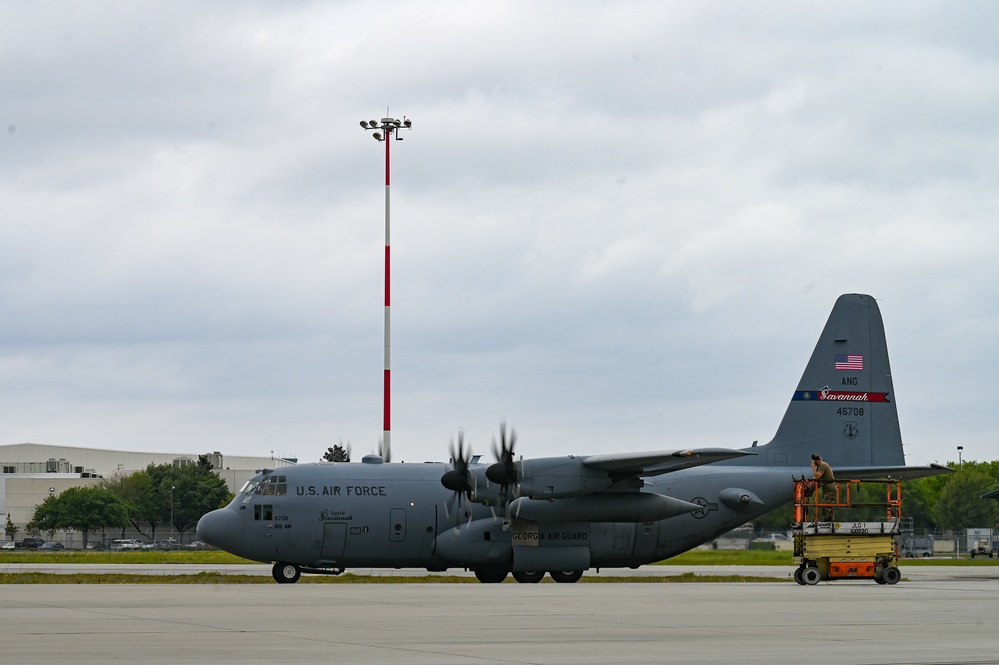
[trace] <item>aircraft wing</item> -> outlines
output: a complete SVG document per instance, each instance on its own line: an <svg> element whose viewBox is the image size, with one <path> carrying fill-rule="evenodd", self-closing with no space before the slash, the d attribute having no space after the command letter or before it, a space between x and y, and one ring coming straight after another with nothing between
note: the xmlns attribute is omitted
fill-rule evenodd
<svg viewBox="0 0 999 665"><path fill-rule="evenodd" d="M730 459L757 454L741 450L721 448L702 448L634 453L619 453L584 456L579 459L584 467L609 473L642 476L654 476Z"/></svg>
<svg viewBox="0 0 999 665"><path fill-rule="evenodd" d="M951 468L937 464L932 464L928 466L896 466L874 467L837 467L833 469L837 480L862 479L875 479L888 478L900 480L909 480L955 472Z"/></svg>

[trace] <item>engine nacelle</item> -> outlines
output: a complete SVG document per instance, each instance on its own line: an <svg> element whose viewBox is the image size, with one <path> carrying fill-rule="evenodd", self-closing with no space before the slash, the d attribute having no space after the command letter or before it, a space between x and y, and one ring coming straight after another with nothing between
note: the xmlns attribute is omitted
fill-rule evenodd
<svg viewBox="0 0 999 665"><path fill-rule="evenodd" d="M756 512L765 505L765 502L750 490L742 488L725 488L719 492L719 498L723 504L732 509L742 513Z"/></svg>
<svg viewBox="0 0 999 665"><path fill-rule="evenodd" d="M562 457L531 459L517 463L517 480L520 496L536 499L553 499L584 495L605 489L613 483L607 472L586 468L579 459L573 456Z"/></svg>
<svg viewBox="0 0 999 665"><path fill-rule="evenodd" d="M469 469L471 489L469 497L471 501L489 506L501 505L511 498L512 488L490 482L486 476L486 467L475 467Z"/></svg>

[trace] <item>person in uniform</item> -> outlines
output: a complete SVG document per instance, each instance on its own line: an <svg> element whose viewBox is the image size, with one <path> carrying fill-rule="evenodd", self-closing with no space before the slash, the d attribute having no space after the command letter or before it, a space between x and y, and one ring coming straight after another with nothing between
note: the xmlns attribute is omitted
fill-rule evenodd
<svg viewBox="0 0 999 665"><path fill-rule="evenodd" d="M811 455L811 467L813 471L815 484L821 489L822 502L828 504L837 502L836 489L834 484L835 478L834 474L829 464L822 459L820 455L816 453ZM831 522L834 518L834 509L830 506L826 506L822 508L823 517L823 521Z"/></svg>

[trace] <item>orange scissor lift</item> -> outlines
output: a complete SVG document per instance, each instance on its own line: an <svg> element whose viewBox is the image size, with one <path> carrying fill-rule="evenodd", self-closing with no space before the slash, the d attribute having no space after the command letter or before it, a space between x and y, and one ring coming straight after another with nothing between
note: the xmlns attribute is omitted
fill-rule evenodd
<svg viewBox="0 0 999 665"><path fill-rule="evenodd" d="M901 530L901 481L892 479L867 481L856 480L820 482L813 492L808 489L815 481L802 479L794 481L794 561L798 566L794 573L795 582L802 585L815 585L821 580L850 579L871 579L880 584L896 584L901 578L895 537ZM885 517L879 521L846 521L851 512L858 513L860 508L873 509ZM885 487L884 502L864 500L861 486L880 485ZM834 519L828 520L830 510Z"/></svg>

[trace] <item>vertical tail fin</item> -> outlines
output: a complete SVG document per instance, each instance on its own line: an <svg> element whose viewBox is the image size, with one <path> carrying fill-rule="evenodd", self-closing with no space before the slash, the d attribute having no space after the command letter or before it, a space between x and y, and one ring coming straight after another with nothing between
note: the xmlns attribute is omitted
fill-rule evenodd
<svg viewBox="0 0 999 665"><path fill-rule="evenodd" d="M811 452L820 453L833 467L894 466L905 465L882 317L875 299L869 295L847 294L839 297L836 302L773 440L759 450L762 463L772 465L807 466Z"/></svg>

